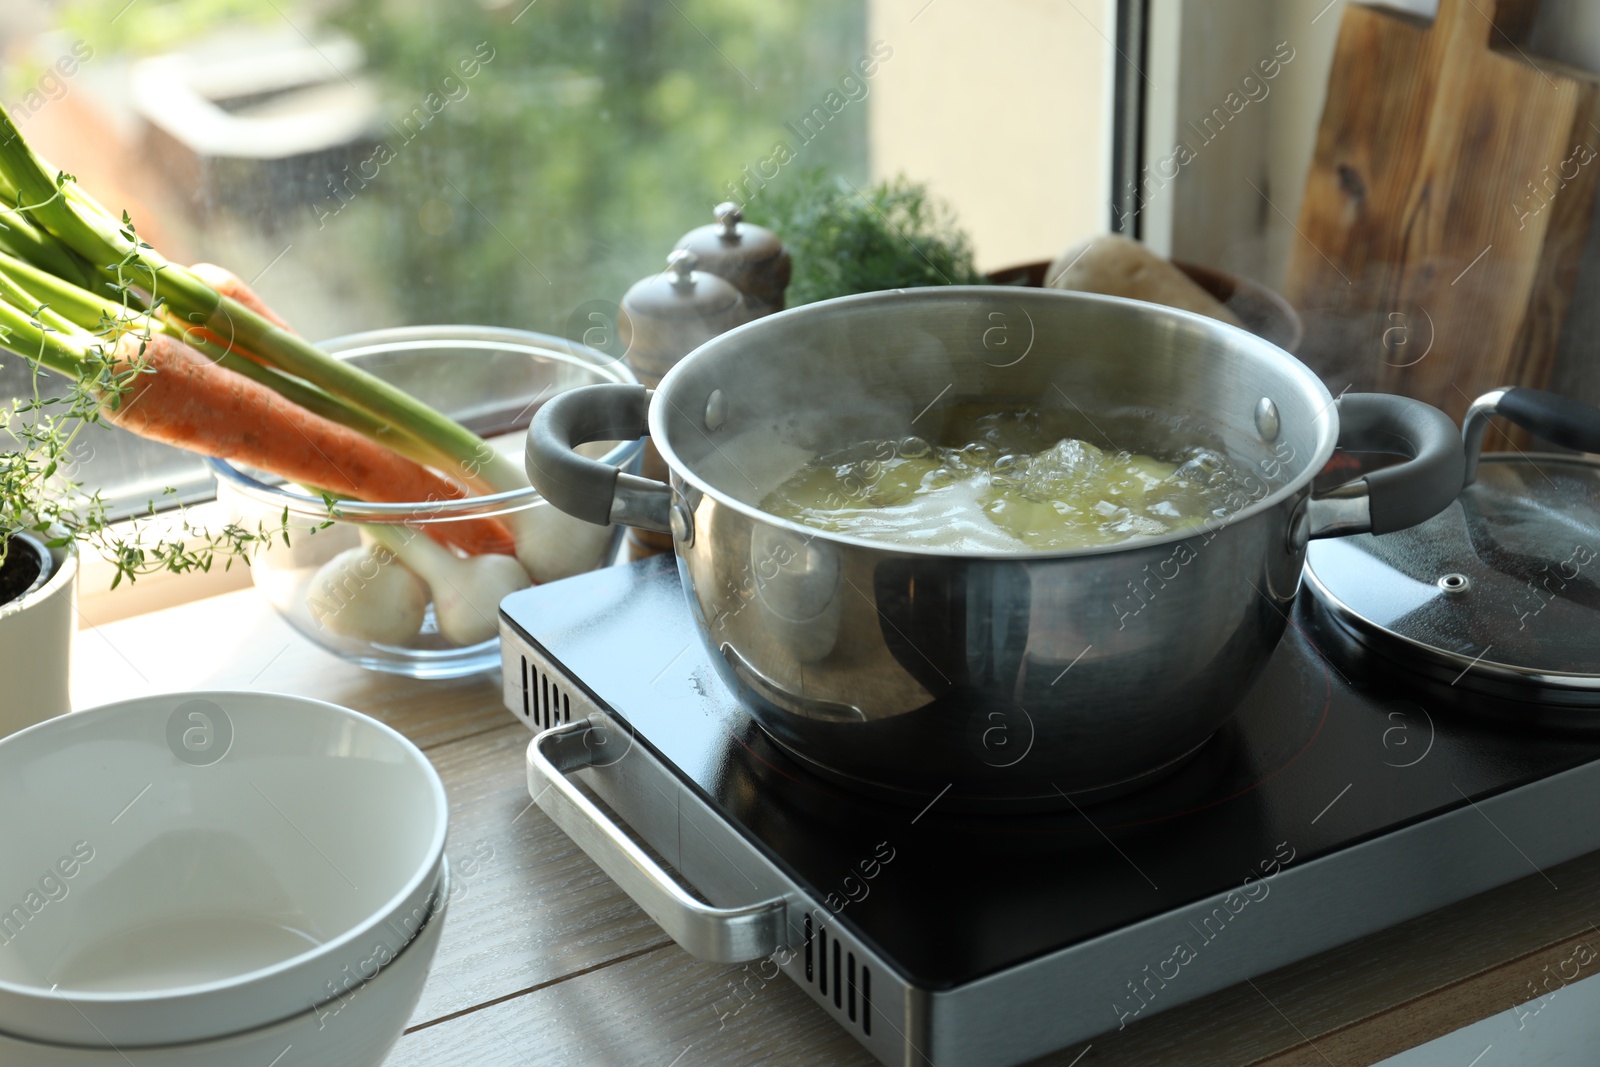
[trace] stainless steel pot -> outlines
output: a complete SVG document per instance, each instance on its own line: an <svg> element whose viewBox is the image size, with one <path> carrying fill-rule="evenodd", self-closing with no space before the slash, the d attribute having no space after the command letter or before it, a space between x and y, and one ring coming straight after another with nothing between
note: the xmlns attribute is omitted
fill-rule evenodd
<svg viewBox="0 0 1600 1067"><path fill-rule="evenodd" d="M641 387L595 385L550 399L531 425L526 459L533 483L547 499L582 519L672 531L685 588L717 667L774 741L830 774L899 791L919 802L948 789L950 803L1064 802L1063 796L1125 787L1194 751L1231 715L1282 634L1309 538L1414 525L1446 507L1462 486L1462 453L1455 427L1443 413L1418 402L1373 393L1333 399L1314 374L1278 347L1207 318L1144 303L1076 293L992 287L952 287L866 294L793 309L730 331L692 352L650 394ZM805 459L848 444L915 431L931 437L951 407L973 401L994 410L1033 405L1073 411L1116 445L1145 451L1199 440L1221 448L1251 475L1233 513L1194 533L1069 552L945 553L820 531L763 513L758 502ZM577 456L577 443L635 438L647 429L671 470L670 488ZM1318 498L1310 486L1337 443L1412 457Z"/></svg>

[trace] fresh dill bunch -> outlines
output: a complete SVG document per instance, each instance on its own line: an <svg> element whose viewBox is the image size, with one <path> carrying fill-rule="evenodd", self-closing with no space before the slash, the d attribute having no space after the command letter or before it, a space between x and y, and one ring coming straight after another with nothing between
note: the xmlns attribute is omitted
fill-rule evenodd
<svg viewBox="0 0 1600 1067"><path fill-rule="evenodd" d="M747 218L771 229L785 242L793 261L793 274L785 302L791 307L844 295L889 289L956 284L982 284L983 278L975 268L969 240L957 227L948 207L934 198L926 186L902 176L863 188L827 171L814 169L783 177L762 190L761 197L746 207Z"/></svg>

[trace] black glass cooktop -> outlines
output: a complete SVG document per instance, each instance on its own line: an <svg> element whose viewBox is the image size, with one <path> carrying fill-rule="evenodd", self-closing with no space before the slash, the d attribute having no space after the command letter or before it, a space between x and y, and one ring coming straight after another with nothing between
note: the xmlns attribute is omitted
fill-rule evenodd
<svg viewBox="0 0 1600 1067"><path fill-rule="evenodd" d="M627 724L635 736L793 877L835 908L842 923L925 989L954 987L1234 887L1251 900L1253 880L1600 757L1600 735L1537 731L1484 719L1460 707L1450 686L1418 685L1368 670L1301 596L1280 647L1230 723L1181 768L1137 794L1057 813L979 816L942 810L936 792L914 808L847 791L814 775L767 740L715 674L691 617L671 557L656 557L516 594L502 608L515 627Z"/></svg>

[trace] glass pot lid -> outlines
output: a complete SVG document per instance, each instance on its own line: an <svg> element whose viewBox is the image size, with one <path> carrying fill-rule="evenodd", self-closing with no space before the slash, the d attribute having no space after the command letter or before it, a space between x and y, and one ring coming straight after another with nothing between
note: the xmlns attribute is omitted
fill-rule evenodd
<svg viewBox="0 0 1600 1067"><path fill-rule="evenodd" d="M1492 391L1473 403L1463 428L1468 476L1460 498L1437 516L1415 527L1379 536L1368 534L1314 541L1307 551L1306 576L1315 597L1364 645L1461 688L1502 693L1511 682L1525 700L1600 704L1600 459L1550 453L1479 454L1490 418L1498 414L1563 447L1600 451L1600 410L1554 394L1518 388Z"/></svg>

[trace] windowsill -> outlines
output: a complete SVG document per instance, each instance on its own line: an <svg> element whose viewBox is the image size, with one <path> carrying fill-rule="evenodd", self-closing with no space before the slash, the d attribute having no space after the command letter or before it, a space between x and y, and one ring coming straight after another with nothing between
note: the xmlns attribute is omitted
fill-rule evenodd
<svg viewBox="0 0 1600 1067"><path fill-rule="evenodd" d="M209 572L195 571L178 574L164 571L141 576L134 582L123 581L115 590L110 587L116 571L114 565L89 548L80 545L80 566L78 600L80 628L96 626L248 587L252 583L249 569L243 560L234 559L230 568L227 560L219 558ZM189 506L184 513L192 524L206 526L227 522L226 508L214 501ZM172 520L167 515L130 519L113 527L113 533L146 528Z"/></svg>

